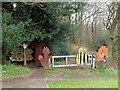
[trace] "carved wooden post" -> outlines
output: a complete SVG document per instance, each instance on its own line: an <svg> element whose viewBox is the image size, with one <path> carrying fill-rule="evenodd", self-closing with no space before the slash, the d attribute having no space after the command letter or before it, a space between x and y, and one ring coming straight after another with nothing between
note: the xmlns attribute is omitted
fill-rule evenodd
<svg viewBox="0 0 120 90"><path fill-rule="evenodd" d="M44 47L43 49L44 59L46 66L45 64L45 68L49 68L49 60L48 62L50 51L48 47Z"/></svg>

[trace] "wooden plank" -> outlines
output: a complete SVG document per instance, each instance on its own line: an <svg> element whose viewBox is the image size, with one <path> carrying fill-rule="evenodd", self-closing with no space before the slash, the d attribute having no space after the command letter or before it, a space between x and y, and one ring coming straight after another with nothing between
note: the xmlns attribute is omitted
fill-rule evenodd
<svg viewBox="0 0 120 90"><path fill-rule="evenodd" d="M68 57L66 57L66 66L68 63Z"/></svg>
<svg viewBox="0 0 120 90"><path fill-rule="evenodd" d="M67 65L55 65L51 67L63 67L74 66L79 66L76 64L71 64Z"/></svg>
<svg viewBox="0 0 120 90"><path fill-rule="evenodd" d="M52 66L54 66L54 57L52 57Z"/></svg>
<svg viewBox="0 0 120 90"><path fill-rule="evenodd" d="M85 64L87 64L87 54L85 52Z"/></svg>
<svg viewBox="0 0 120 90"><path fill-rule="evenodd" d="M79 54L77 54L76 59L76 63L79 64Z"/></svg>
<svg viewBox="0 0 120 90"><path fill-rule="evenodd" d="M73 58L77 56L75 55L67 55L63 56L51 56L54 58L61 58L72 57L70 58L74 57Z"/></svg>

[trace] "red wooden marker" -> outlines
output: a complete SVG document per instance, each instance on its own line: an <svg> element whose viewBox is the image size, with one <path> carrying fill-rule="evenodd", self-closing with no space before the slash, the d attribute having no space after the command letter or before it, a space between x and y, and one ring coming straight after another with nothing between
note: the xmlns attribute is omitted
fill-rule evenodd
<svg viewBox="0 0 120 90"><path fill-rule="evenodd" d="M52 59L52 55L50 55L49 58Z"/></svg>
<svg viewBox="0 0 120 90"><path fill-rule="evenodd" d="M38 60L42 60L43 58L42 54L41 56L40 54L38 57Z"/></svg>

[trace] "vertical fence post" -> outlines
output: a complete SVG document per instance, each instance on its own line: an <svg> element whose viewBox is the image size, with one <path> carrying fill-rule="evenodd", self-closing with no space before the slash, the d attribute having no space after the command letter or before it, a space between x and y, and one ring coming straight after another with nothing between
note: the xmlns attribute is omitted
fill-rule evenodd
<svg viewBox="0 0 120 90"><path fill-rule="evenodd" d="M88 55L88 61L90 64L91 66L92 64L92 60L91 55Z"/></svg>
<svg viewBox="0 0 120 90"><path fill-rule="evenodd" d="M54 66L54 57L53 55L52 62L52 66Z"/></svg>
<svg viewBox="0 0 120 90"><path fill-rule="evenodd" d="M76 57L76 63L79 64L79 54L77 54Z"/></svg>
<svg viewBox="0 0 120 90"><path fill-rule="evenodd" d="M89 62L89 54L88 56L88 64Z"/></svg>
<svg viewBox="0 0 120 90"><path fill-rule="evenodd" d="M66 57L66 66L68 63L68 57Z"/></svg>
<svg viewBox="0 0 120 90"><path fill-rule="evenodd" d="M92 59L92 55L90 55L90 60L91 66L93 62Z"/></svg>
<svg viewBox="0 0 120 90"><path fill-rule="evenodd" d="M87 64L87 53L85 53L85 64Z"/></svg>
<svg viewBox="0 0 120 90"><path fill-rule="evenodd" d="M93 65L92 64L94 70L95 66L95 55L92 55Z"/></svg>

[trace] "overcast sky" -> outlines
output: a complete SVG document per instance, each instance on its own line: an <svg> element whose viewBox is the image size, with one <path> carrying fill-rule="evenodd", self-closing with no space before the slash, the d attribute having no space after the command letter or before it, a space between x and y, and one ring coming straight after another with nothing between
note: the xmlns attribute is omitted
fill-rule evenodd
<svg viewBox="0 0 120 90"><path fill-rule="evenodd" d="M89 2L87 1L92 2L109 2L116 1L120 1L120 0L0 0L0 1L5 2Z"/></svg>

